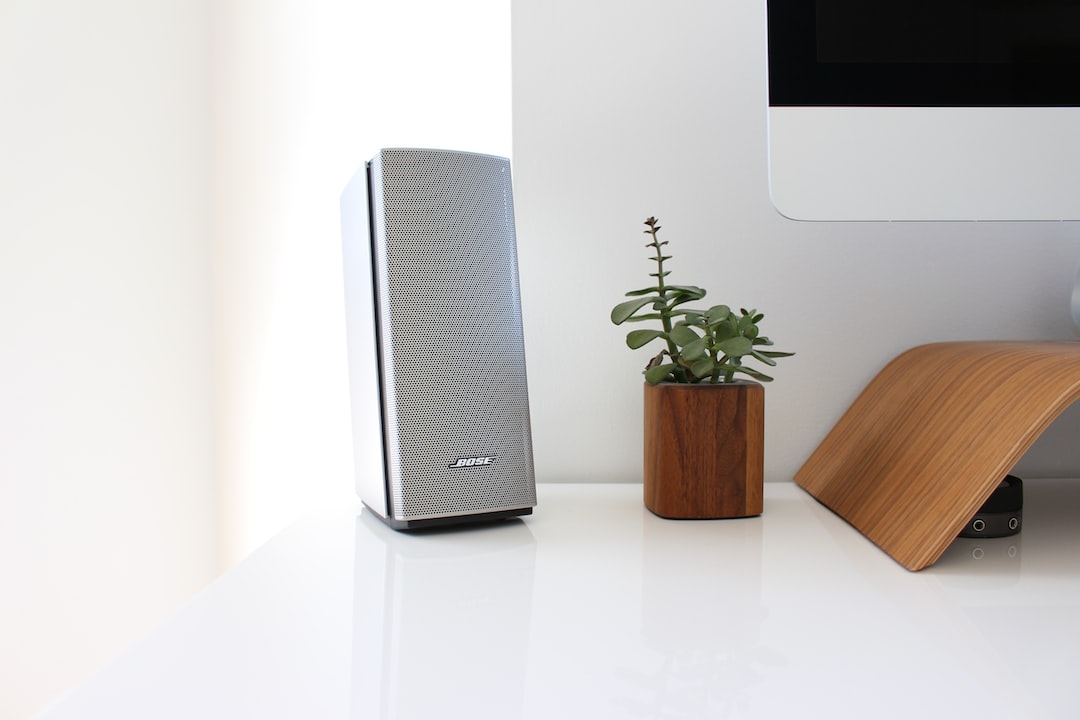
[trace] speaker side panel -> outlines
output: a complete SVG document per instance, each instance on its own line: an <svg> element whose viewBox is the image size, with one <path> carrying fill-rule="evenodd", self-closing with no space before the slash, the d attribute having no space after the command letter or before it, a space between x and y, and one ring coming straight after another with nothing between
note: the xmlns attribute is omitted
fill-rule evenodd
<svg viewBox="0 0 1080 720"><path fill-rule="evenodd" d="M390 512L394 518L405 520L485 513L532 507L536 503L509 160L493 156L432 150L391 149L382 151L372 162L375 269L383 385Z"/></svg>
<svg viewBox="0 0 1080 720"><path fill-rule="evenodd" d="M365 166L348 183L341 199L343 259L353 445L356 491L365 504L384 517L388 514L381 404L378 375L369 201L368 171Z"/></svg>

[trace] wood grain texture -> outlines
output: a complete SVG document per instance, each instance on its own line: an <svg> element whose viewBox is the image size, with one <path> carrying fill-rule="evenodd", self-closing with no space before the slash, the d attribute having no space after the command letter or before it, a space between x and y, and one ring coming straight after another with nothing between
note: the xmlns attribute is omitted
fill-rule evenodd
<svg viewBox="0 0 1080 720"><path fill-rule="evenodd" d="M764 440L764 388L756 382L742 381L736 383L712 385L661 384L644 386L644 499L646 507L661 517L677 519L715 519L754 516L762 513Z"/></svg>
<svg viewBox="0 0 1080 720"><path fill-rule="evenodd" d="M935 562L1030 446L1062 411L1080 397L1080 342L951 342L918 346L897 356L872 380L798 472L794 481L832 509L909 570L920 570Z"/></svg>

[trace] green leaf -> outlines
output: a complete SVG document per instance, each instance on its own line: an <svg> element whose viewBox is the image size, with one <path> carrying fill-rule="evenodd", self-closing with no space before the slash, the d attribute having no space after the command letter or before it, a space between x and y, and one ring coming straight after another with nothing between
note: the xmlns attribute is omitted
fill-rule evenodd
<svg viewBox="0 0 1080 720"><path fill-rule="evenodd" d="M706 294L706 290L696 286L670 285L666 287L668 290L677 292L679 295L683 295L691 297L694 299L702 299Z"/></svg>
<svg viewBox="0 0 1080 720"><path fill-rule="evenodd" d="M715 364L713 360L707 356L705 356L693 363L691 367L691 372L698 377L708 377L713 371Z"/></svg>
<svg viewBox="0 0 1080 720"><path fill-rule="evenodd" d="M683 309L681 310L674 310L671 315L683 315L684 317L682 324L694 327L701 327L702 323L700 311L689 309Z"/></svg>
<svg viewBox="0 0 1080 720"><path fill-rule="evenodd" d="M689 296L671 295L671 307L674 308L681 305L695 301L697 298Z"/></svg>
<svg viewBox="0 0 1080 720"><path fill-rule="evenodd" d="M668 363L652 367L645 371L645 380L650 384L656 384L666 379L671 372L676 368L675 364Z"/></svg>
<svg viewBox="0 0 1080 720"><path fill-rule="evenodd" d="M717 305L708 309L705 314L710 325L714 325L727 319L731 314L730 308L725 305Z"/></svg>
<svg viewBox="0 0 1080 720"><path fill-rule="evenodd" d="M753 348L750 340L744 337L738 336L724 340L716 345L717 349L727 356L735 358L741 357L751 353Z"/></svg>
<svg viewBox="0 0 1080 720"><path fill-rule="evenodd" d="M738 336L737 328L730 322L723 322L715 326L710 326L710 332L713 336L715 342L719 343Z"/></svg>
<svg viewBox="0 0 1080 720"><path fill-rule="evenodd" d="M760 352L756 351L752 351L751 355L758 360L770 366L776 366L775 360Z"/></svg>
<svg viewBox="0 0 1080 720"><path fill-rule="evenodd" d="M736 368L736 372L741 372L757 380L764 382L771 382L774 378L751 368L743 367Z"/></svg>
<svg viewBox="0 0 1080 720"><path fill-rule="evenodd" d="M641 297L620 303L613 308L611 312L611 321L617 325L621 324L631 316L638 310L646 305L654 302L654 299L650 297Z"/></svg>
<svg viewBox="0 0 1080 720"><path fill-rule="evenodd" d="M631 291L624 294L628 297L640 296L643 295L657 293L659 292L659 287L652 287Z"/></svg>
<svg viewBox="0 0 1080 720"><path fill-rule="evenodd" d="M697 333L685 324L681 323L672 328L670 338L675 344L681 347L702 339Z"/></svg>
<svg viewBox="0 0 1080 720"><path fill-rule="evenodd" d="M640 348L654 339L665 335L662 331L651 329L644 329L640 330L635 330L628 333L626 339L626 343L630 349L635 349Z"/></svg>
<svg viewBox="0 0 1080 720"><path fill-rule="evenodd" d="M692 362L705 355L706 349L706 338L700 338L687 344L683 347L680 353L685 360Z"/></svg>
<svg viewBox="0 0 1080 720"><path fill-rule="evenodd" d="M796 354L791 352L769 351L755 351L755 355L759 354L771 358L777 358L790 357Z"/></svg>

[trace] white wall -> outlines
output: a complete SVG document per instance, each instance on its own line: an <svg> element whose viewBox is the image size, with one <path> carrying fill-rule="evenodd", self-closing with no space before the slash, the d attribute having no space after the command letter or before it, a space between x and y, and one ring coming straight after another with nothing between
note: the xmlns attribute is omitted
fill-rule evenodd
<svg viewBox="0 0 1080 720"><path fill-rule="evenodd" d="M509 0L362 2L347 0L241 0L165 2L44 0L0 4L0 338L0 552L1 717L24 717L121 650L209 580L315 504L354 497L347 397L338 197L350 175L381 146L412 145L510 153Z"/></svg>
<svg viewBox="0 0 1080 720"><path fill-rule="evenodd" d="M208 2L145 3L138 0L43 0L0 3L0 579L0 717L24 717L134 640L216 574L218 519L212 468L209 248Z"/></svg>
<svg viewBox="0 0 1080 720"><path fill-rule="evenodd" d="M665 4L635 0L512 0L515 195L531 394L540 399L531 410L539 481L638 481L641 461L641 369L650 353L623 346L624 329L610 325L607 314L627 290L645 286L650 269L640 223L649 215L659 216L671 255L672 281L706 287L711 301L758 308L767 315L762 327L781 349L799 353L781 364L766 391L766 479L788 481L861 389L888 360L907 347L940 339L1072 339L1068 307L1078 245L1075 224L796 223L783 218L770 206L766 170L766 4L729 0L682 0ZM1080 458L1074 443L1080 412L1068 411L1020 465L1026 474L1077 474Z"/></svg>

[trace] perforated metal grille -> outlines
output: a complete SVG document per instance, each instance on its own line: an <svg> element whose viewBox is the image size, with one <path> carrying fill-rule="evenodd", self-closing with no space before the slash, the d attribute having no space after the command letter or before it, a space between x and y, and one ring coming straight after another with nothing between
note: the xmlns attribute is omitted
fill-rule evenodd
<svg viewBox="0 0 1080 720"><path fill-rule="evenodd" d="M536 504L509 162L503 158L476 154L428 150L394 149L382 151L372 164L373 198L376 208L376 280L379 291L384 387L392 447L388 447L391 512L396 518L409 519L527 507ZM494 456L490 464L451 468L456 459Z"/></svg>

